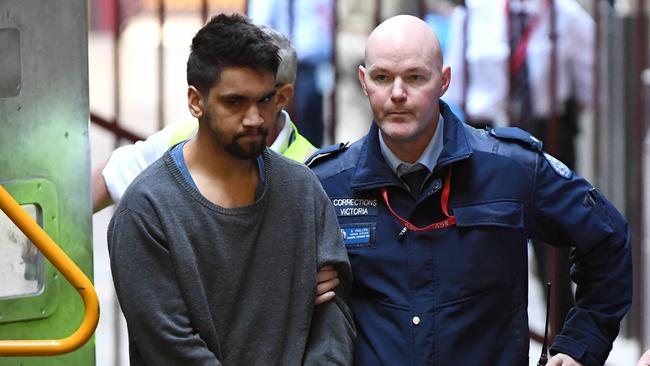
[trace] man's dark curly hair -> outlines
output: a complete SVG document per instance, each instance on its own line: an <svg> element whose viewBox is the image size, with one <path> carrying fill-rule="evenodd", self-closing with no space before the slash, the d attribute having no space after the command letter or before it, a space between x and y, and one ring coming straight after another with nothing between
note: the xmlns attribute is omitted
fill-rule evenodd
<svg viewBox="0 0 650 366"><path fill-rule="evenodd" d="M246 67L262 72L269 72L275 75L277 71L280 61L277 47L272 43L272 39L246 17L237 14L229 15L221 14L214 17L203 27L197 33L192 41L191 50L187 65L187 84L197 88L201 94L207 95L209 91L219 80L220 75L223 69L229 67Z"/></svg>

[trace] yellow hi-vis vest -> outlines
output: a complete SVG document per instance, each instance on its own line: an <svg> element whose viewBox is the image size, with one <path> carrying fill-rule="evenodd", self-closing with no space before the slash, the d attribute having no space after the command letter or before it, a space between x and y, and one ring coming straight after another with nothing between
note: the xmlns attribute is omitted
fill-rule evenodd
<svg viewBox="0 0 650 366"><path fill-rule="evenodd" d="M303 163L308 158L317 150L307 139L300 135L295 124L290 120L287 121L292 129L293 141L292 139L286 149L280 153L287 158L296 161ZM189 139L195 134L198 128L198 121L193 121L182 124L174 133L170 139L168 147L171 147L182 141Z"/></svg>
<svg viewBox="0 0 650 366"><path fill-rule="evenodd" d="M285 151L281 152L282 155L286 157L295 161L301 162L305 162L313 153L317 151L317 148L310 143L306 138L299 134L297 128L293 122L289 120L290 125L292 129L293 139L289 144Z"/></svg>

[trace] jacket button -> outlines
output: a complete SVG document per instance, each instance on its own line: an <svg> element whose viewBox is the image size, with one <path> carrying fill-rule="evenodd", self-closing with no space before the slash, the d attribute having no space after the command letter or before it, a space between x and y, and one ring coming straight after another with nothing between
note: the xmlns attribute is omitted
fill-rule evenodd
<svg viewBox="0 0 650 366"><path fill-rule="evenodd" d="M420 324L421 320L418 316L414 316L412 319L412 323L417 326L418 325Z"/></svg>

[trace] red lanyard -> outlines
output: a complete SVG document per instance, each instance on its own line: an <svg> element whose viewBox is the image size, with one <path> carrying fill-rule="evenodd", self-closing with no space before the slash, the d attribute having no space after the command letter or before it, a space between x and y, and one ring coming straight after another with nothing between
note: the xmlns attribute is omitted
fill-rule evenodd
<svg viewBox="0 0 650 366"><path fill-rule="evenodd" d="M511 50L511 54L509 62L509 69L510 75L516 74L521 68L525 60L528 45L533 31L539 24L541 20L541 14L544 12L538 12L529 22L516 47L516 50ZM512 32L510 28L510 0L506 0L505 7L505 12L507 21L508 37L509 37L508 41L509 43L512 36ZM545 0L544 9L546 9L551 3L549 0Z"/></svg>
<svg viewBox="0 0 650 366"><path fill-rule="evenodd" d="M381 187L381 192L383 199L392 215L408 230L416 232L421 231L425 231L444 228L455 225L456 221L455 217L448 214L448 205L450 190L451 167L445 181L441 196L441 208L447 219L442 221L433 223L424 227L418 227L403 218L392 209L388 199L388 191L386 187ZM403 230L400 234L401 237L407 231Z"/></svg>

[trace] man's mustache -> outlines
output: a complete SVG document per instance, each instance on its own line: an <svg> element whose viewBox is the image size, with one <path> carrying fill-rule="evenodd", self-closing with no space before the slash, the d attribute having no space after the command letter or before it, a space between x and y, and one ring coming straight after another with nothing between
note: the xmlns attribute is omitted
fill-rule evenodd
<svg viewBox="0 0 650 366"><path fill-rule="evenodd" d="M250 129L236 134L233 139L236 139L247 136L260 136L265 138L268 134L268 129L266 128L257 128L255 129Z"/></svg>

